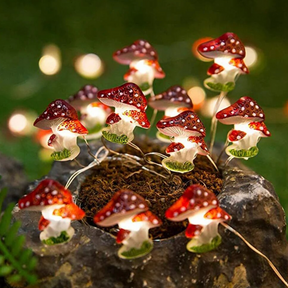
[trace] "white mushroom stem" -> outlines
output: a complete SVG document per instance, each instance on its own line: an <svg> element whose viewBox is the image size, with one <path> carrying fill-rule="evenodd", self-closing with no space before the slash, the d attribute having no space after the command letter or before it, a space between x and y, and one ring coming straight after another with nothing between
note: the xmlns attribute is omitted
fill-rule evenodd
<svg viewBox="0 0 288 288"><path fill-rule="evenodd" d="M53 215L53 211L62 207L66 205L51 205L46 207L42 210L42 214L45 219L50 221L49 225L42 231L40 235L40 239L41 241L49 239L51 237L59 237L61 233L61 232L65 231L68 235L71 238L74 234L74 230L71 226L71 219L67 218L63 218L60 216Z"/></svg>
<svg viewBox="0 0 288 288"><path fill-rule="evenodd" d="M173 117L178 115L179 113L178 111L179 107L170 107L166 109L165 110L165 116L169 117Z"/></svg>

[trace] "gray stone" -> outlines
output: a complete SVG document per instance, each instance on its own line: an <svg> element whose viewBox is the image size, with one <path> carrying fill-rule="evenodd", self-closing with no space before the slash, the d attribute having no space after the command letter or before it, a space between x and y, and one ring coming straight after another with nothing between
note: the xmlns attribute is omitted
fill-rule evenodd
<svg viewBox="0 0 288 288"><path fill-rule="evenodd" d="M38 255L39 261L37 270L42 288L61 287L68 287L135 288L146 287L159 288L214 287L245 288L249 287L262 288L276 288L285 287L272 270L264 259L249 249L243 241L223 227L219 227L222 238L222 244L214 251L203 254L194 254L186 250L187 241L183 233L172 238L154 242L154 249L150 254L142 258L131 260L120 259L117 255L119 247L111 235L97 228L86 225L80 222L74 222L75 235L69 243L52 247L46 247L40 243L39 234L37 227L40 216L38 212L24 211L18 211L16 206L14 213L15 218L22 221L20 232L26 235L27 239L26 244ZM228 223L244 236L247 240L270 258L284 277L288 279L288 248L285 236L285 215L271 184L262 177L251 171L238 168L229 168L224 171L224 189L219 195L220 206L232 215L233 219ZM73 163L59 162L53 166L49 176L65 184L70 174L78 167L72 167ZM74 181L72 191L77 192L77 187L85 175L81 175ZM87 164L89 160L85 151L79 156L79 161Z"/></svg>

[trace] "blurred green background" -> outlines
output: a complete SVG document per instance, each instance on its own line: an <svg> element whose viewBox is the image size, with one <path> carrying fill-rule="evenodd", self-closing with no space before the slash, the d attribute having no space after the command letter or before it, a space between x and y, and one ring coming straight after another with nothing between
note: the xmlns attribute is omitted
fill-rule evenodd
<svg viewBox="0 0 288 288"><path fill-rule="evenodd" d="M251 96L261 105L266 113L266 124L272 134L272 138L262 139L259 144L260 151L257 157L246 162L247 165L272 182L284 208L288 213L288 163L287 128L288 118L284 109L287 101L288 33L288 23L287 18L288 2L271 0L255 1L154 1L149 0L143 1L25 1L1 1L0 8L0 119L1 126L0 143L0 151L21 161L31 180L43 176L50 168L50 164L41 162L38 157L39 145L29 137L15 137L9 134L7 127L7 119L17 109L30 109L38 114L42 112L51 101L57 98L65 99L85 84L90 83L102 89L118 86L123 83L123 75L129 68L113 61L112 53L140 38L148 40L158 51L160 64L166 73L166 78L154 81L154 91L159 93L171 86L192 78L194 85L201 85L206 76L206 71L211 63L202 62L193 55L190 48L197 39L209 36L215 38L229 31L236 33L245 44L256 48L259 54L258 63L249 75L241 76L237 82L235 90L227 95L232 102L245 95ZM74 63L78 56L87 53L96 53L104 63L104 72L98 79L88 80L79 75L74 68ZM51 43L57 45L61 52L62 68L56 75L48 76L41 73L38 64L44 46ZM229 127L218 124L217 141L224 141ZM209 127L210 119L202 117L203 122ZM215 93L206 90L208 98L214 97Z"/></svg>

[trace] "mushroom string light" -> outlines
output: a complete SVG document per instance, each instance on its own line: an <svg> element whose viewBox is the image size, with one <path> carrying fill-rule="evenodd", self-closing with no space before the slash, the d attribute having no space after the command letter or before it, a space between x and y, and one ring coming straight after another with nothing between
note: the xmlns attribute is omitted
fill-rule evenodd
<svg viewBox="0 0 288 288"><path fill-rule="evenodd" d="M271 136L271 135L263 121L265 120L265 116L264 112L257 102L250 97L244 96L230 106L220 111L216 115L216 117L221 123L229 125L234 124L234 129L228 132L227 141L231 144L226 149L226 153L231 157L228 159L237 158L242 158L246 160L257 155L258 151L257 144L261 137L267 137Z"/></svg>
<svg viewBox="0 0 288 288"><path fill-rule="evenodd" d="M119 257L129 259L141 257L145 255L151 251L153 247L153 243L149 238L148 232L150 228L156 227L162 224L160 219L148 210L147 202L142 197L130 190L126 189L122 189L115 193L112 198L105 207L100 210L94 217L94 221L98 226L109 227L118 224L120 229L117 235L116 242L123 245L118 252Z"/></svg>
<svg viewBox="0 0 288 288"><path fill-rule="evenodd" d="M41 129L47 130L51 129L53 133L48 141L48 145L55 150L51 155L52 159L59 161L63 161L72 160L77 157L80 152L80 149L77 144L77 137L86 135L88 132L86 128L82 125L78 119L77 112L70 104L63 100L57 99L49 104L46 110L35 120L34 125L35 126Z"/></svg>
<svg viewBox="0 0 288 288"><path fill-rule="evenodd" d="M104 138L111 142L125 144L131 142L134 138L133 132L135 127L139 126L146 129L150 127L150 124L145 113L147 107L147 103L146 99L141 90L136 84L132 83L126 83L123 85L115 88L104 90L98 91L98 99L103 103L108 106L115 107L115 112L109 115L105 122L110 126L103 129L102 134Z"/></svg>
<svg viewBox="0 0 288 288"><path fill-rule="evenodd" d="M41 181L33 191L19 200L18 207L22 209L42 212L42 216L39 222L39 229L43 230L40 235L40 239L44 244L51 245L63 243L69 241L74 234L74 230L70 225L72 220L80 220L85 216L85 212L73 203L70 191L64 188L61 184L54 180L50 179L46 179Z"/></svg>

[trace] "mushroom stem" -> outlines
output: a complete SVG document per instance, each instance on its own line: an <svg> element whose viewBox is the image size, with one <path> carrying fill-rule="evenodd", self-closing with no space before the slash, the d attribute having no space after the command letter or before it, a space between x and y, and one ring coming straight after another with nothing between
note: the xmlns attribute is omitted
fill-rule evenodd
<svg viewBox="0 0 288 288"><path fill-rule="evenodd" d="M240 233L230 226L228 224L221 222L220 224L233 233L241 239L248 247L266 260L279 279L284 283L286 287L288 287L288 283L283 277L275 266L270 259L256 248L243 237Z"/></svg>
<svg viewBox="0 0 288 288"><path fill-rule="evenodd" d="M213 152L213 148L215 140L216 133L217 127L217 121L216 114L221 104L222 100L226 97L227 93L227 92L222 91L219 95L215 106L214 109L213 115L211 123L210 138L210 147L209 149L211 156Z"/></svg>

